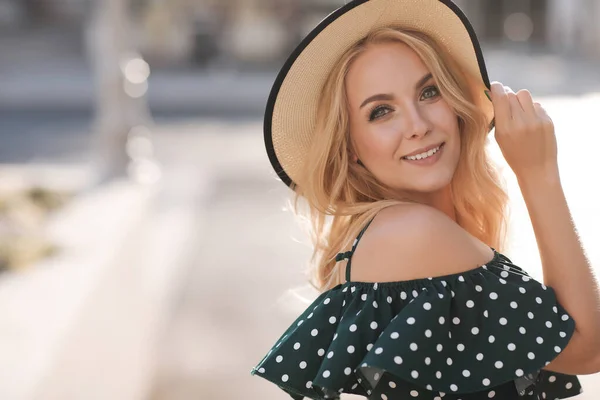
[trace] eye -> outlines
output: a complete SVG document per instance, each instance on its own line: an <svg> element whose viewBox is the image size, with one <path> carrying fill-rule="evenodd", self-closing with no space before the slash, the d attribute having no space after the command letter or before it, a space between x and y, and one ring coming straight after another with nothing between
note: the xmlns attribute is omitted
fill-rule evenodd
<svg viewBox="0 0 600 400"><path fill-rule="evenodd" d="M369 114L369 121L373 121L373 120L385 115L389 113L381 113L381 111L386 110L390 110L390 108L384 105L379 105L381 106L376 106L372 108Z"/></svg>
<svg viewBox="0 0 600 400"><path fill-rule="evenodd" d="M421 98L423 99L423 96L425 96L425 100L430 98L437 97L435 96L439 95L439 91L437 87L435 86L429 86L423 90Z"/></svg>

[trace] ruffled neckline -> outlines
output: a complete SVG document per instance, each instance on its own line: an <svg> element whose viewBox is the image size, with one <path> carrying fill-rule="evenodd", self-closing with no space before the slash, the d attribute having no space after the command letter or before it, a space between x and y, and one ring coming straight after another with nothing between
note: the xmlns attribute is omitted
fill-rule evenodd
<svg viewBox="0 0 600 400"><path fill-rule="evenodd" d="M347 282L321 294L288 328L252 372L276 384L294 398L328 399L339 398L339 393L352 393L375 399L420 397L430 400L445 393L444 400L479 399L498 393L501 398L542 399L542 391L550 398L565 398L579 394L581 388L577 377L543 370L567 345L575 329L575 322L558 302L553 289L533 279L505 256L494 250L494 258L487 263L469 270L436 277L390 282Z"/></svg>

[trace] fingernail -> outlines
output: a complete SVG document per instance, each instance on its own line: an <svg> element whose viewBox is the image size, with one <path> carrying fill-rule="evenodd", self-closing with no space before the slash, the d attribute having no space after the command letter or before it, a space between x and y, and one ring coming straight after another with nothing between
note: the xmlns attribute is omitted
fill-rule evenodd
<svg viewBox="0 0 600 400"><path fill-rule="evenodd" d="M484 92L487 97L490 101L492 101L491 99L489 90L484 90Z"/></svg>

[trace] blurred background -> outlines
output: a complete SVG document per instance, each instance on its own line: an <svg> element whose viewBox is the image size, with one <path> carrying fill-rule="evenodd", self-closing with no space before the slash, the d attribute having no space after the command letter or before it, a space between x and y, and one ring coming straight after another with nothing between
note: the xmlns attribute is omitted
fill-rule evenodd
<svg viewBox="0 0 600 400"><path fill-rule="evenodd" d="M249 375L251 370L316 294L303 275L311 253L307 237L285 205L291 194L271 170L263 145L262 116L272 83L290 52L321 19L345 3L339 0L0 0L0 398L8 400L53 399L151 400L284 399L288 397L273 384ZM562 181L577 228L592 264L600 266L600 216L594 191L600 174L595 151L600 144L600 131L594 117L600 104L600 1L592 0L458 0L481 40L490 78L510 86L515 91L527 87L555 121ZM527 213L514 177L492 138L490 145L503 171L511 199L511 237L506 254L538 279L542 279L541 263ZM596 399L600 376L582 376L585 393L577 398Z"/></svg>

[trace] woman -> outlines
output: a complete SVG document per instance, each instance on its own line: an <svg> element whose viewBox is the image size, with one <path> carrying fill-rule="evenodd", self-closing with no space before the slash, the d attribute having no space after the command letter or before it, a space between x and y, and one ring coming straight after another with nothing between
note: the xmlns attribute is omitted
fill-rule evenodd
<svg viewBox="0 0 600 400"><path fill-rule="evenodd" d="M595 280L572 225L559 178L553 121L525 89L516 93L498 83L489 84L479 44L464 14L449 0L364 0L351 2L325 18L296 49L280 73L271 93L265 119L266 148L277 174L296 192L296 206L307 204L314 231L314 284L322 293L288 329L251 373L272 381L294 398L339 398L340 393L353 393L372 399L549 399L573 397L582 391L576 375L600 372L600 307ZM530 214L543 263L544 283L537 282L503 254L507 197L486 151L487 133L495 126L495 139L518 180Z"/></svg>

